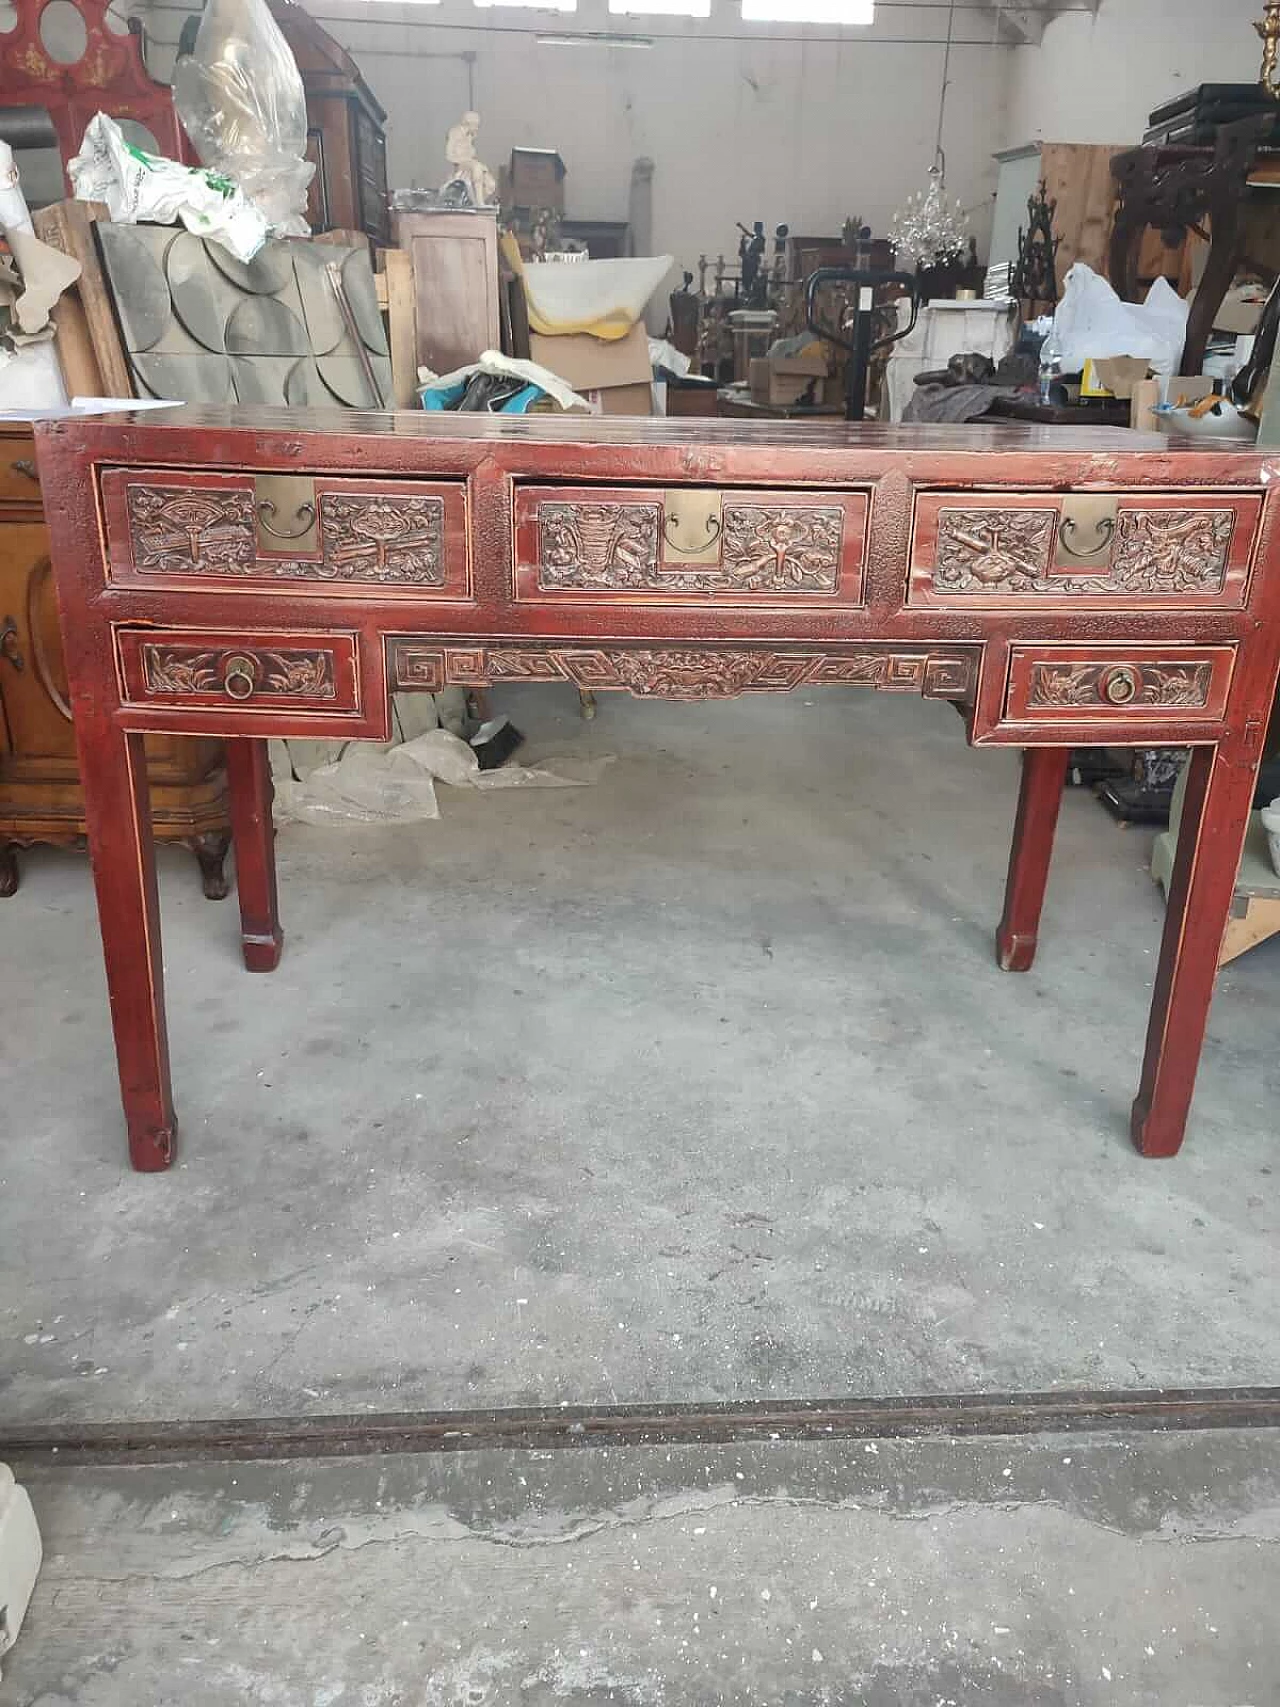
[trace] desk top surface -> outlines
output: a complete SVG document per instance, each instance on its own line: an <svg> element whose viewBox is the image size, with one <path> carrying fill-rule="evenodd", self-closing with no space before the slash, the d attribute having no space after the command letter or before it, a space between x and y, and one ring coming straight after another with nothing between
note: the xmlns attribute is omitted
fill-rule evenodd
<svg viewBox="0 0 1280 1707"><path fill-rule="evenodd" d="M600 446L740 445L745 448L785 447L916 453L1005 452L1211 454L1256 453L1254 446L1201 439L1172 441L1162 434L1143 434L1119 428L1059 428L1020 423L912 424L759 421L697 417L670 418L569 415L503 415L180 405L170 409L69 417L38 423L39 436L104 436L176 428L211 433L279 433L392 439L485 441Z"/></svg>

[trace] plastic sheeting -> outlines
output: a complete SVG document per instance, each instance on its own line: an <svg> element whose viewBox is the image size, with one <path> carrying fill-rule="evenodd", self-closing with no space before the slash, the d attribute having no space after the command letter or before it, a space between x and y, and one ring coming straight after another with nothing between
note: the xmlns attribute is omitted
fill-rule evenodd
<svg viewBox="0 0 1280 1707"><path fill-rule="evenodd" d="M272 233L283 236L309 236L304 210L314 166L305 159L307 120L304 87L293 54L264 0L207 0L192 53L177 62L173 76L174 102L180 118L203 164L235 184L261 212Z"/></svg>
<svg viewBox="0 0 1280 1707"><path fill-rule="evenodd" d="M651 296L675 263L670 255L589 261L574 266L530 263L522 269L531 330L543 334L589 333L608 342L623 337L641 317Z"/></svg>
<svg viewBox="0 0 1280 1707"><path fill-rule="evenodd" d="M105 202L113 223L182 224L196 235L216 239L240 261L249 261L258 251L267 237L267 221L261 212L235 185L202 168L191 168L164 157L152 155L128 143L114 120L100 112L87 125L79 152L67 167L76 198Z"/></svg>
<svg viewBox="0 0 1280 1707"><path fill-rule="evenodd" d="M589 786L597 781L613 756L551 758L531 767L512 762L491 771L481 771L475 750L456 733L463 709L460 689L456 694L394 696L396 720L404 739L387 746L358 742L273 741L270 745L275 793L275 821L327 825L343 823L388 824L430 821L440 816L435 783L492 791L528 788ZM435 726L437 718L455 728Z"/></svg>
<svg viewBox="0 0 1280 1707"><path fill-rule="evenodd" d="M1189 307L1163 278L1155 280L1142 304L1124 303L1109 283L1078 260L1067 273L1063 295L1052 322L1061 350L1061 369L1068 374L1082 371L1086 361L1121 356L1145 358L1156 375L1175 374L1182 358Z"/></svg>

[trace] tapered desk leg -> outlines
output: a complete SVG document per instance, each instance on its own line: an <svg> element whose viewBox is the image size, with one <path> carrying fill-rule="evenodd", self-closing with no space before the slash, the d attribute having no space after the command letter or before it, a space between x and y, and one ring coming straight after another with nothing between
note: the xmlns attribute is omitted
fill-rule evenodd
<svg viewBox="0 0 1280 1707"><path fill-rule="evenodd" d="M96 891L108 989L131 1162L138 1171L162 1171L173 1161L177 1130L170 1082L157 890L147 774L142 734L125 734L108 725L82 729L77 718L85 814Z"/></svg>
<svg viewBox="0 0 1280 1707"><path fill-rule="evenodd" d="M1166 918L1154 987L1141 1083L1132 1109L1131 1130L1135 1145L1145 1157L1175 1156L1183 1140L1224 935L1228 921L1256 780L1257 760L1245 758L1238 743L1235 749L1195 747L1190 755L1179 837L1168 892Z"/></svg>
<svg viewBox="0 0 1280 1707"><path fill-rule="evenodd" d="M1020 972L1029 970L1034 962L1040 918L1070 749L1064 748L1030 748L1023 750L1020 788L1007 881L1003 916L997 934L997 957L1002 970Z"/></svg>
<svg viewBox="0 0 1280 1707"><path fill-rule="evenodd" d="M250 971L270 972L278 965L283 947L283 935L279 920L272 813L273 788L266 740L240 737L225 742L231 818L241 922L243 962Z"/></svg>

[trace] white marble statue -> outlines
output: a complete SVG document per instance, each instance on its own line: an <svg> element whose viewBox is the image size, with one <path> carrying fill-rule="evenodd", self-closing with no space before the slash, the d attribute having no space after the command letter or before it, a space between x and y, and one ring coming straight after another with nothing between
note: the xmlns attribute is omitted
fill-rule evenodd
<svg viewBox="0 0 1280 1707"><path fill-rule="evenodd" d="M473 111L469 111L448 131L445 149L446 159L451 169L451 175L441 187L442 195L460 185L466 192L472 204L477 207L490 206L497 202L497 184L493 173L476 156L475 144L481 117Z"/></svg>

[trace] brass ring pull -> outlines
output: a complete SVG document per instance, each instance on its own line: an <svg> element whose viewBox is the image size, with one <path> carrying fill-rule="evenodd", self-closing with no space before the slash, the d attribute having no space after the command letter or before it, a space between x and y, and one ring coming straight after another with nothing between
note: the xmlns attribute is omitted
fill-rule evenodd
<svg viewBox="0 0 1280 1707"><path fill-rule="evenodd" d="M303 537L310 532L315 523L316 513L315 506L307 501L299 505L295 513L296 518L302 521L302 526L292 532L280 529L273 525L271 519L276 513L277 508L274 502L268 498L260 501L257 507L259 520L263 529L274 537L286 541L292 541Z"/></svg>
<svg viewBox="0 0 1280 1707"><path fill-rule="evenodd" d="M45 585L52 574L50 558L44 556L31 571L28 585L27 620L36 677L59 714L68 722L73 721L70 705L55 681L45 646L41 621L40 599Z"/></svg>
<svg viewBox="0 0 1280 1707"><path fill-rule="evenodd" d="M1101 680L1102 693L1107 702L1114 705L1126 705L1131 703L1137 698L1140 688L1140 677L1135 669L1127 665L1120 665L1106 671Z"/></svg>
<svg viewBox="0 0 1280 1707"><path fill-rule="evenodd" d="M694 546L681 546L672 536L672 528L679 525L679 516L674 513L664 514L663 523L663 537L668 548L674 555L699 556L718 539L722 531L722 523L720 517L714 514L708 514L705 519L707 537L701 544Z"/></svg>
<svg viewBox="0 0 1280 1707"><path fill-rule="evenodd" d="M19 632L15 619L11 616L5 616L0 623L0 656L9 662L19 673L25 669L25 660L19 646Z"/></svg>
<svg viewBox="0 0 1280 1707"><path fill-rule="evenodd" d="M227 659L224 671L224 689L233 700L243 701L249 699L256 689L258 666L253 659L243 655L235 655Z"/></svg>
<svg viewBox="0 0 1280 1707"><path fill-rule="evenodd" d="M12 471L30 478L35 483L40 484L35 462L31 459L21 458L12 461L10 465Z"/></svg>
<svg viewBox="0 0 1280 1707"><path fill-rule="evenodd" d="M1073 517L1067 516L1061 520L1058 533L1061 550L1069 556L1081 559L1097 557L1110 543L1116 526L1113 517L1100 517L1096 523L1096 542L1083 550L1072 545L1069 536L1076 532L1078 525Z"/></svg>

